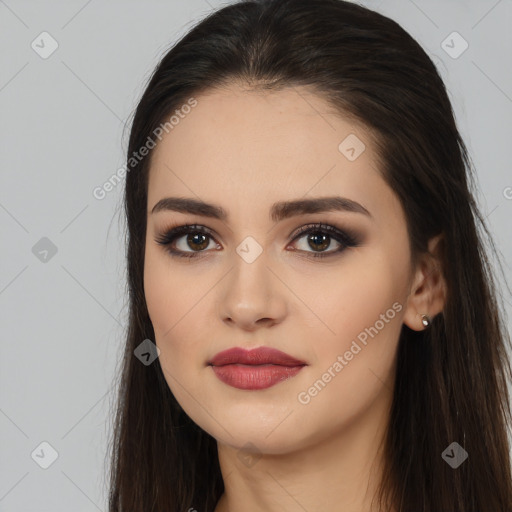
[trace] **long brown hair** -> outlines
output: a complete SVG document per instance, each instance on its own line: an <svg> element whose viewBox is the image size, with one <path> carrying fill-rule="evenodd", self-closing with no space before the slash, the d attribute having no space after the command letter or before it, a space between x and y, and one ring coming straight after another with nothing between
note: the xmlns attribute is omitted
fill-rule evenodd
<svg viewBox="0 0 512 512"><path fill-rule="evenodd" d="M456 126L452 107L437 69L420 45L394 21L357 4L340 0L250 0L229 4L204 18L167 52L155 70L135 111L129 141L124 203L127 226L127 255L129 314L112 443L109 512L181 512L191 509L212 511L224 489L215 439L198 427L180 407L167 385L158 359L146 367L133 353L144 339L156 340L145 302L143 283L148 178L151 150L146 158L134 158L175 110L203 91L235 82L254 89L277 90L294 86L307 86L335 107L340 114L362 123L374 134L383 177L401 201L405 214L414 258L426 249L429 238L443 233L442 269L447 285L446 306L426 331L413 331L403 324L398 347L398 362L390 421L385 442L386 466L378 497L385 511L390 504L401 512L503 512L512 510L512 477L507 427L512 424L507 382L512 376L509 356L510 338L503 319L505 314L485 244L498 255L474 198L477 190L470 157ZM470 454L467 460L455 470L440 455L455 440Z"/></svg>

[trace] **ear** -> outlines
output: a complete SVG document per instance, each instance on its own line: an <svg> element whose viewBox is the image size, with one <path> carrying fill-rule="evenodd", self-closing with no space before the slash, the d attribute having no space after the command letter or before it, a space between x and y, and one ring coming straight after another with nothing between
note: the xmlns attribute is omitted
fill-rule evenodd
<svg viewBox="0 0 512 512"><path fill-rule="evenodd" d="M425 329L422 323L422 315L426 314L432 319L436 315L443 310L446 299L446 283L444 277L441 261L442 248L443 244L443 235L439 234L428 241L428 252L421 255L418 261L417 266L413 274L409 296L408 295L403 321L408 327L416 331L420 331Z"/></svg>

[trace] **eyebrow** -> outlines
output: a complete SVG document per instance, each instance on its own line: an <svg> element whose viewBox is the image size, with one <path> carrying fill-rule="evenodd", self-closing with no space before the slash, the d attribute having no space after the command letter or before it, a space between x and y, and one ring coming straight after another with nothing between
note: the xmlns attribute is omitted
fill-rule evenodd
<svg viewBox="0 0 512 512"><path fill-rule="evenodd" d="M366 208L359 203L350 199L338 196L333 196L329 197L322 197L275 202L270 209L270 219L275 223L291 217L306 214L335 211L340 211L360 213L372 218L372 216ZM227 220L228 214L226 210L218 205L208 203L193 198L167 197L159 200L154 206L151 211L152 214L162 211L173 211L192 214L217 219L223 221Z"/></svg>

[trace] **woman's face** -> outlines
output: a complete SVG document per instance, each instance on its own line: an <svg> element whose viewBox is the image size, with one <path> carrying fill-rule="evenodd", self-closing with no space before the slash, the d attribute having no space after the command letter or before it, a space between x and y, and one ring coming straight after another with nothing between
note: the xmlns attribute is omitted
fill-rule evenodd
<svg viewBox="0 0 512 512"><path fill-rule="evenodd" d="M146 299L160 354L159 361L170 389L190 418L220 442L238 448L250 443L263 453L284 453L305 448L368 421L381 424L389 412L398 339L411 287L410 250L404 214L396 196L378 173L376 155L365 128L339 116L318 97L299 87L271 93L248 92L234 86L196 97L197 105L167 132L154 150L149 177L144 283ZM232 365L216 370L208 363L217 353L233 347L251 349L264 346L277 349L305 363L288 379L289 371L278 365L261 367ZM216 219L206 207L192 213L155 207L163 198L188 198L220 207L227 217ZM167 246L157 242L172 227L196 223L189 233L181 233ZM347 199L329 202L339 208L306 207L309 201L338 197ZM342 233L341 238L316 226L319 222ZM231 384L250 381L255 389L242 389ZM271 386L265 388L266 376L273 372L277 378ZM313 224L312 232L296 235L299 229ZM233 379L230 384L218 377L222 374ZM171 249L184 256L171 255Z"/></svg>

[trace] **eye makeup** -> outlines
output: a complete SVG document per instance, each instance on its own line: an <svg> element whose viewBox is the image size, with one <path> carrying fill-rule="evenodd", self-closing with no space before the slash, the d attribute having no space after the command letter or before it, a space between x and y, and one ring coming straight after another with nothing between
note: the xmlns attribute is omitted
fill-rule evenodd
<svg viewBox="0 0 512 512"><path fill-rule="evenodd" d="M155 241L166 248L167 252L173 257L182 258L202 258L206 256L209 240L216 242L214 232L207 227L197 224L183 224L169 227L155 237ZM291 237L291 243L303 238L307 238L307 244L313 243L313 247L320 248L326 245L330 247L332 239L340 245L337 249L326 251L312 251L292 249L313 258L330 258L343 252L348 248L355 247L360 244L360 237L352 230L342 229L325 223L310 223L299 228ZM182 237L190 250L178 249L176 244ZM198 250L193 250L194 244Z"/></svg>

